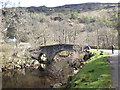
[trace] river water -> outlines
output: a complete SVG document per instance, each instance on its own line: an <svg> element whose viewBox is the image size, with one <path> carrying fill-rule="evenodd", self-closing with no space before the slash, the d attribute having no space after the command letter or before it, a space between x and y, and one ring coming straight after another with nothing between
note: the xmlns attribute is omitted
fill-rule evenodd
<svg viewBox="0 0 120 90"><path fill-rule="evenodd" d="M53 87L56 83L60 83L64 84L67 83L67 79L70 74L72 74L72 70L74 70L68 65L66 60L62 60L60 61L58 62L60 63L56 63L54 62L50 64L52 65L48 65L46 68L46 70L41 70L41 68L36 68L38 69L32 68L27 68L19 69L9 70L2 72L2 88L49 88Z"/></svg>
<svg viewBox="0 0 120 90"><path fill-rule="evenodd" d="M15 69L17 70L12 70L3 72L2 81L2 88L50 88L52 84L59 82L57 80L57 78L53 77L52 74L48 73L44 71L40 71L39 69L32 69L34 70L30 69Z"/></svg>

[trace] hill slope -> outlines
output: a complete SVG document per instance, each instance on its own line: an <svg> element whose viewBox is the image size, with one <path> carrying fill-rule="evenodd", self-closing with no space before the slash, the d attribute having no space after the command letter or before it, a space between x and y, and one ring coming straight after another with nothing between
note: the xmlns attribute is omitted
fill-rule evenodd
<svg viewBox="0 0 120 90"><path fill-rule="evenodd" d="M2 17L0 17L2 20L1 25L2 23L2 27L0 29L3 32L6 28L6 32L2 33L3 37L2 36L3 39L16 37L19 42L28 42L32 44L35 44L35 46L44 45L54 44L59 43L78 44L89 45L87 44L92 45L96 44L102 48L107 48L112 44L116 44L117 46L117 29L116 31L115 27L117 24L117 13L118 7L117 9L117 4L110 4L92 3L87 3L83 4L73 5L68 5L56 7L49 8L44 6L40 7L31 7L23 8L25 7L13 8L6 8L2 9Z"/></svg>

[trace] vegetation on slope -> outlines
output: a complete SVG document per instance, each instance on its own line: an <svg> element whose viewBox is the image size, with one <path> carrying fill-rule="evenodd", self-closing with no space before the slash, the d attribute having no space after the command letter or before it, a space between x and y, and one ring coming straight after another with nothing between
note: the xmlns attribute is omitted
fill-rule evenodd
<svg viewBox="0 0 120 90"><path fill-rule="evenodd" d="M35 46L44 45L50 45L51 43L68 44L80 44L82 43L84 45L97 45L101 47L102 48L109 48L107 47L113 44L117 45L117 35L118 35L117 31L114 26L117 24L117 7L113 7L113 8L89 10L85 12L85 11L79 13L78 11L74 12L70 11L65 8L63 8L64 13L62 12L55 12L50 15L47 15L43 12L29 12L29 10L25 8L6 8L2 10L2 14L0 18L2 18L2 22L1 23L2 27L0 27L1 33L0 31L1 37L1 39L5 40L9 38L16 38L18 42L28 42L32 44L35 44ZM108 5L106 4L102 5L104 6Z"/></svg>
<svg viewBox="0 0 120 90"><path fill-rule="evenodd" d="M68 85L69 88L113 88L111 81L111 77L110 75L111 69L109 65L108 64L107 57L110 56L106 53L103 54L105 55L100 55L100 51L93 51L97 54L96 55L92 57L86 62L85 63L85 64L81 70L77 73L75 77L74 76L71 82L70 80L70 83Z"/></svg>
<svg viewBox="0 0 120 90"><path fill-rule="evenodd" d="M119 3L85 3L81 4L73 4L69 5L71 4L62 6L54 7L48 7L44 6L36 7L32 6L27 8L29 12L43 12L47 14L45 15L50 15L50 14L58 12L59 14L59 12L62 13L60 12L65 13L66 11L73 12L78 12L79 13L89 11L99 10L103 9L107 9L117 7L115 6Z"/></svg>

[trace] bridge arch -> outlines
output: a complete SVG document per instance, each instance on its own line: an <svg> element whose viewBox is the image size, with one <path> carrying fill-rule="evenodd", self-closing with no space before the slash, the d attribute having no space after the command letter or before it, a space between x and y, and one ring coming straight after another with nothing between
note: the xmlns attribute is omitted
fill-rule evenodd
<svg viewBox="0 0 120 90"><path fill-rule="evenodd" d="M40 63L48 63L52 62L56 54L62 51L74 52L78 52L82 51L82 47L81 47L78 45L64 44L59 44L55 45L43 46L42 46L37 49L38 53L38 57L37 58ZM46 58L46 60L45 61L40 58L43 56L47 57ZM77 49L76 50L76 48L77 48Z"/></svg>

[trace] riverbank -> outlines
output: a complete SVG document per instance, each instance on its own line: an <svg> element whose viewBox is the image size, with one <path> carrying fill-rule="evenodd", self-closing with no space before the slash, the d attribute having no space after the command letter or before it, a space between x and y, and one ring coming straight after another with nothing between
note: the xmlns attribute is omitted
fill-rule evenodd
<svg viewBox="0 0 120 90"><path fill-rule="evenodd" d="M38 87L48 87L59 88L59 87L64 88L67 82L68 77L69 78L67 88L112 88L111 79L110 73L111 69L108 64L107 59L108 55L109 54L98 51L90 51L95 53L91 53L87 51L79 54L77 53L73 53L67 56L66 55L67 52L65 51L57 54L54 58L53 62L49 65L46 66L45 72L48 72L46 73L42 72L41 68L40 67L39 68L40 64L38 61L31 58L30 57L29 50L26 48L20 48L22 47L16 48L14 48L13 49L12 44L3 48L1 56L2 56L1 61L3 61L2 71L4 72L3 77L3 83L4 87L20 87L23 85L19 85L19 83L15 86L10 84L9 82L16 82L16 81L21 83L26 81L29 82L35 78L33 77L37 78L38 82L37 80L38 84L42 79L38 77L48 77L49 85L48 84L48 83L44 81L45 85L42 85ZM37 87L36 85L32 85L34 84L30 82L28 86L26 83L24 87ZM51 80L51 76L55 78L56 79ZM21 82L21 75L23 79L22 80ZM71 82L70 78L73 77ZM29 75L31 79L28 79ZM10 71L12 70L17 70L15 71ZM16 78L13 77L16 75ZM83 68L79 70L79 68ZM5 79L9 77L9 79ZM19 77L19 81L18 79Z"/></svg>
<svg viewBox="0 0 120 90"><path fill-rule="evenodd" d="M95 54L87 51L79 53L64 51L62 51L56 54L53 60L50 64L45 65L40 63L36 60L31 58L30 56L31 56L29 52L29 48L28 47L26 48L22 46L18 47L13 47L13 44L5 44L7 45L2 45L4 46L3 51L2 49L0 56L1 54L1 60L3 64L2 65L3 78L2 79L3 84L3 88L22 88L20 87L32 88L36 87L37 88L58 88L64 88L67 82L67 80L69 77L70 76L74 76L74 74L76 74L78 70L83 64L86 61L92 56ZM40 85L37 85L33 82L36 82ZM40 82L44 82L45 83L40 83ZM44 65L43 67L41 66ZM32 79L32 83L31 81ZM11 82L13 83L10 83ZM17 82L19 83L16 83Z"/></svg>
<svg viewBox="0 0 120 90"><path fill-rule="evenodd" d="M85 62L83 68L81 69L80 70L73 78L72 76L72 80L68 83L67 88L113 88L112 82L111 79L111 68L108 61L107 57L110 56L106 53L103 53L103 55L100 55L101 52L99 51L95 51L93 50L91 51L97 54L89 59L89 60Z"/></svg>

